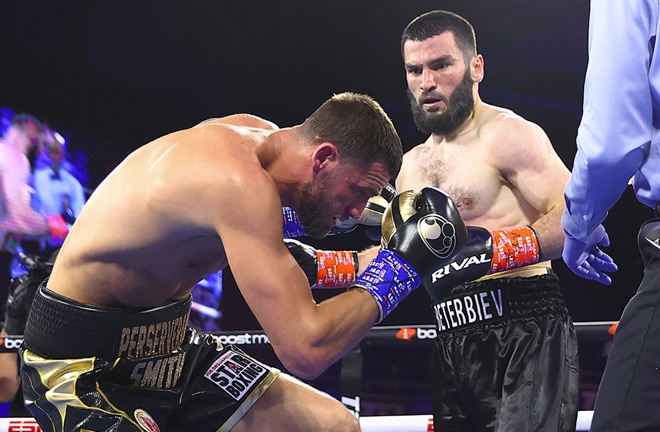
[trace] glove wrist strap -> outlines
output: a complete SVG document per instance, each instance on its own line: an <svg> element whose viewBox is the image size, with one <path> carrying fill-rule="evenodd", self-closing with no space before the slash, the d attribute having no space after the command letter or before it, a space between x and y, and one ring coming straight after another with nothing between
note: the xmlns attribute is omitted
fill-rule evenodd
<svg viewBox="0 0 660 432"><path fill-rule="evenodd" d="M396 308L396 307L410 292L421 284L421 278L413 268L401 258L393 252L383 248L376 257L358 277L354 285L365 289L375 298L379 311L379 317L377 323L379 323Z"/></svg>
<svg viewBox="0 0 660 432"><path fill-rule="evenodd" d="M491 263L491 267L488 274L492 274L533 264L538 262L540 257L540 250L537 238L535 233L531 227L513 227L492 231L491 233L493 241L492 245L493 249L493 255Z"/></svg>
<svg viewBox="0 0 660 432"><path fill-rule="evenodd" d="M289 238L298 237L306 235L303 228L298 215L294 210L288 207L282 207L283 215L283 238Z"/></svg>
<svg viewBox="0 0 660 432"><path fill-rule="evenodd" d="M332 251L316 250L318 270L316 282L312 288L345 288L351 285L355 280L358 264L358 255L356 251L351 251L347 250L341 251Z"/></svg>

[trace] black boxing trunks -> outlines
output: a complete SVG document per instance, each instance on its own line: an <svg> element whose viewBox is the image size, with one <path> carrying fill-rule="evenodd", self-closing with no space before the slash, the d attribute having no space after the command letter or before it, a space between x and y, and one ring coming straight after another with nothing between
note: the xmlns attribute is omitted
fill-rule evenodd
<svg viewBox="0 0 660 432"><path fill-rule="evenodd" d="M658 370L660 355L660 287L660 218L656 217L645 221L638 232L637 240L640 256L644 265L643 277L635 294L626 305L619 321L598 391L590 430L594 432L605 432L660 431L660 410L656 409L660 396L660 376Z"/></svg>
<svg viewBox="0 0 660 432"><path fill-rule="evenodd" d="M566 309L556 275L550 274L528 277L496 278L462 285L453 289L451 295L434 305L438 334L432 356L432 387L435 428L444 432L540 431L553 432L575 431L577 416L578 386L578 362L576 333Z"/></svg>
<svg viewBox="0 0 660 432"><path fill-rule="evenodd" d="M91 306L75 302L48 290L42 285L36 294L28 320L21 350L23 390L26 404L43 431L229 431L254 404L278 376L280 372L253 359L236 347L218 344L211 335L200 334L187 326L191 298L148 310L137 310Z"/></svg>

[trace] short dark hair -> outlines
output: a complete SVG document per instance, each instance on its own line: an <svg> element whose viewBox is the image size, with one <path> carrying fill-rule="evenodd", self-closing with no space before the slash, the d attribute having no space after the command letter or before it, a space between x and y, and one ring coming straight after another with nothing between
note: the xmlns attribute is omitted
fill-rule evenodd
<svg viewBox="0 0 660 432"><path fill-rule="evenodd" d="M476 37L473 26L464 18L459 15L452 12L441 10L435 10L423 14L415 18L407 25L402 34L401 41L401 52L402 58L404 53L404 44L408 41L423 41L429 38L439 35L448 31L452 33L457 46L462 50L466 63L477 54Z"/></svg>
<svg viewBox="0 0 660 432"><path fill-rule="evenodd" d="M303 132L312 143L330 142L338 148L341 157L346 157L358 163L368 165L378 161L384 162L393 179L398 175L402 163L403 151L400 138L391 120L379 104L370 96L348 92L344 92L333 96L322 104L314 113L305 120L302 126Z"/></svg>

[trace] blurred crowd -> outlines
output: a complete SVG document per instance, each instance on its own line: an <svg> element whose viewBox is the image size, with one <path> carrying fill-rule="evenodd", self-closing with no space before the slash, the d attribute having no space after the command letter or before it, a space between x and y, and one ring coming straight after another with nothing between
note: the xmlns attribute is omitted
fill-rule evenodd
<svg viewBox="0 0 660 432"><path fill-rule="evenodd" d="M20 253L47 257L60 247L70 228L83 207L87 197L85 185L88 177L86 167L78 161L74 162L67 149L66 139L60 132L31 114L16 112L9 108L2 108L0 122L0 297L6 297L9 280L25 272L18 259Z"/></svg>
<svg viewBox="0 0 660 432"><path fill-rule="evenodd" d="M47 260L58 250L91 193L86 153L81 150L70 151L66 132L59 131L41 119L28 113L19 112L7 107L0 107L0 305L4 302L10 280L24 275L28 271L19 255L36 256ZM221 314L219 304L222 291L222 272L200 281L193 294L195 301L190 324L202 331L219 331ZM0 322L4 312L4 308L0 308Z"/></svg>
<svg viewBox="0 0 660 432"><path fill-rule="evenodd" d="M42 265L39 270L35 265L53 259L87 200L86 187L87 171L84 165L74 163L68 152L66 139L59 131L31 114L15 112L8 108L2 108L0 119L0 295L2 327L0 336L22 334L25 323L37 285L49 274L48 267ZM14 353L1 353L0 358L0 401L12 401L9 413L13 416L29 416L23 404L18 373L18 356Z"/></svg>
<svg viewBox="0 0 660 432"><path fill-rule="evenodd" d="M42 280L47 277L63 242L92 192L88 185L87 154L81 150L69 151L67 135L35 116L0 106L0 324L0 335L21 335L36 290ZM222 295L222 271L198 282L193 291L193 305L190 318L190 325L203 332L217 332L221 330L220 300ZM0 416L30 416L23 404L18 373L18 358L16 353L0 353ZM9 405L2 402L12 401Z"/></svg>

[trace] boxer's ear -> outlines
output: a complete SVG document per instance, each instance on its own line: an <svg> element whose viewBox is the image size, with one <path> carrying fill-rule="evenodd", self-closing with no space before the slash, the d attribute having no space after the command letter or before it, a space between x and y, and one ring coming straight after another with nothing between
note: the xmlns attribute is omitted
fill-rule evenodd
<svg viewBox="0 0 660 432"><path fill-rule="evenodd" d="M478 54L471 60L470 65L470 72L473 82L479 83L483 80L484 76L484 60L482 55Z"/></svg>
<svg viewBox="0 0 660 432"><path fill-rule="evenodd" d="M329 142L323 142L317 146L312 155L313 161L314 170L317 171L326 167L334 163L338 160L338 154L337 149L335 145Z"/></svg>

